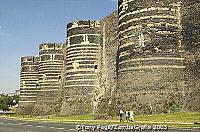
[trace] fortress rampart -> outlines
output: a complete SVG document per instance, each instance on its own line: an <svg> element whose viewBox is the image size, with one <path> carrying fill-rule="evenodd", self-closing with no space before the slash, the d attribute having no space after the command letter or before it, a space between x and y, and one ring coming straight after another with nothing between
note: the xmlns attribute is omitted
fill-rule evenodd
<svg viewBox="0 0 200 132"><path fill-rule="evenodd" d="M117 114L119 109L128 110L133 110L135 114L169 113L180 111L200 111L200 107L195 105L200 101L200 85L199 81L200 75L200 50L199 46L200 42L200 22L199 18L200 4L199 0L118 0L118 10L99 21L87 20L74 21L67 24L67 35L65 44L51 43L44 43L39 46L39 57L22 57L21 63L20 88L21 92L20 99L19 108L22 114L27 114L32 110L34 114L40 114L44 115L51 114L69 115L92 114L104 114L112 115ZM32 107L27 107L26 103Z"/></svg>
<svg viewBox="0 0 200 132"><path fill-rule="evenodd" d="M115 11L106 17L101 20L101 65L100 69L101 77L100 86L101 92L101 96L99 96L98 107L97 111L96 109L96 114L109 114L113 113L113 106L112 102L114 98L113 99L115 88L116 90L117 82L117 61L118 41L118 13L119 12Z"/></svg>

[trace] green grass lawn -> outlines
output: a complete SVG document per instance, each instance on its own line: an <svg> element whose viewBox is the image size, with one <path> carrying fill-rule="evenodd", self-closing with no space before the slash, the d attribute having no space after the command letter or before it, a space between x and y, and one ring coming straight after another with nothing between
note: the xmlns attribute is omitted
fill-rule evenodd
<svg viewBox="0 0 200 132"><path fill-rule="evenodd" d="M194 122L199 122L200 124L200 113L194 112L196 113L180 112L182 113L164 114L146 115L140 116L136 116L134 122L129 122L129 124L136 125L146 125L144 124L153 125L168 125L169 127L188 128L200 128L200 126L199 124L195 124L194 126ZM95 120L95 116L91 115L70 116L64 116L60 117L51 115L49 116L32 116L12 115L0 115L0 118L12 118L20 120L36 121L55 122L59 122L68 123L70 122L82 124L127 124L126 122L122 123L119 122L119 117L115 117L111 119L105 120Z"/></svg>
<svg viewBox="0 0 200 132"><path fill-rule="evenodd" d="M151 115L139 116L135 117L135 120L141 121L145 121L160 122L200 122L200 113L174 113L172 114L159 114Z"/></svg>

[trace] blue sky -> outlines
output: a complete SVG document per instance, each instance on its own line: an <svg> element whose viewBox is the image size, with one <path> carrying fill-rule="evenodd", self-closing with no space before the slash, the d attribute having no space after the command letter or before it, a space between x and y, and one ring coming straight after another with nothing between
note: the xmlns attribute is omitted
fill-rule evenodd
<svg viewBox="0 0 200 132"><path fill-rule="evenodd" d="M20 56L37 55L38 53L38 44L46 42L64 42L66 37L66 24L74 20L89 19L95 20L100 19L108 15L113 11L117 9L117 0L0 0L0 93L6 93L13 92L19 88L19 82L20 60Z"/></svg>

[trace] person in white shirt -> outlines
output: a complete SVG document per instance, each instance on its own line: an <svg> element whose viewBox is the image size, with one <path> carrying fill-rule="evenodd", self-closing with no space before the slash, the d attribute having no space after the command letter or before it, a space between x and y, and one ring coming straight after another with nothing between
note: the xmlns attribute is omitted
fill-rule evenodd
<svg viewBox="0 0 200 132"><path fill-rule="evenodd" d="M130 121L134 121L133 112L134 111L130 111Z"/></svg>

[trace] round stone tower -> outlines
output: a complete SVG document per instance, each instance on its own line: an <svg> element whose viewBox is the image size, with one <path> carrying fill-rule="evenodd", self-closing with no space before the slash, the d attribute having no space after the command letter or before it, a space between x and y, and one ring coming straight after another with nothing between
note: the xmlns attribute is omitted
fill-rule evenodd
<svg viewBox="0 0 200 132"><path fill-rule="evenodd" d="M98 77L100 53L99 54L100 48L100 22L96 21L92 21L88 20L89 21L76 21L72 22L67 25L67 37L65 65L65 94L63 106L61 114L66 115L75 114L79 114L92 113L94 109L95 105L95 92L97 93L99 85Z"/></svg>
<svg viewBox="0 0 200 132"><path fill-rule="evenodd" d="M63 60L63 44L59 43L43 43L45 44L40 44L39 49L39 55L40 59L39 68L39 90L38 88L36 107L35 105L36 112L40 112L40 110L41 110L43 114L53 114L57 112L59 112L59 107L61 103L61 98L62 80ZM39 113L34 113L37 114L41 114Z"/></svg>
<svg viewBox="0 0 200 132"><path fill-rule="evenodd" d="M136 114L147 113L155 113L176 111L181 106L181 99L184 88L184 73L183 58L181 57L182 47L180 39L181 27L180 13L181 9L178 0L118 0L119 16L119 40L118 63L118 87L116 90L116 105L118 109L134 110Z"/></svg>
<svg viewBox="0 0 200 132"><path fill-rule="evenodd" d="M21 57L21 62L20 79L20 95L19 106L18 113L23 114L30 114L34 104L35 104L36 100L36 95L38 86L39 72L38 74L39 61L39 57L29 56L25 56L27 57Z"/></svg>

